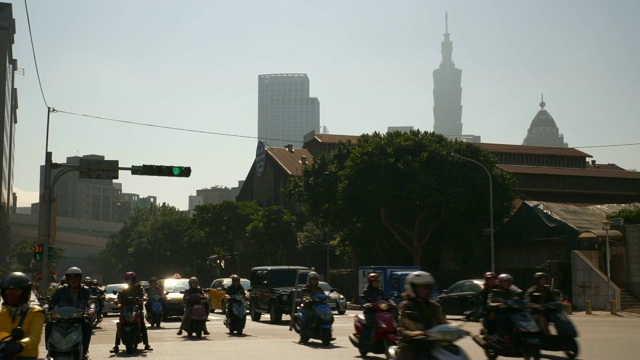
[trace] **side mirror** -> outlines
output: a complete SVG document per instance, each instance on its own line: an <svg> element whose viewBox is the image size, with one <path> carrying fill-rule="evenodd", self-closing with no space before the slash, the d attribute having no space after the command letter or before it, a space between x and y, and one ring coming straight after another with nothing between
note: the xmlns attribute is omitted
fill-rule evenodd
<svg viewBox="0 0 640 360"><path fill-rule="evenodd" d="M23 329L19 327L15 327L11 332L11 336L12 336L14 340L18 341L24 338L24 334L25 336Z"/></svg>

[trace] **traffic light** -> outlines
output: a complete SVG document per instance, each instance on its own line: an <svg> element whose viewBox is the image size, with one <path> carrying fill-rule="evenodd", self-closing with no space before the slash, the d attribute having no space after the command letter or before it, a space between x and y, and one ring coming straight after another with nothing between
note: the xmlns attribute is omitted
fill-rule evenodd
<svg viewBox="0 0 640 360"><path fill-rule="evenodd" d="M191 173L191 168L186 166L177 166L155 165L143 165L139 166L132 166L131 171L132 175L162 176L169 177L189 177Z"/></svg>
<svg viewBox="0 0 640 360"><path fill-rule="evenodd" d="M37 261L42 261L43 255L43 247L41 244L37 244L33 246L34 256L34 260Z"/></svg>

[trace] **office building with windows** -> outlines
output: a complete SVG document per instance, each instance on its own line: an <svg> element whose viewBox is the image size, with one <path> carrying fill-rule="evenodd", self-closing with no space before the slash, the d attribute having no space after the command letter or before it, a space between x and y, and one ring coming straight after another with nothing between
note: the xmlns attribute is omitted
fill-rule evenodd
<svg viewBox="0 0 640 360"><path fill-rule="evenodd" d="M258 139L264 141L268 147L282 147L292 143L294 148L302 147L304 135L311 131L319 132L320 126L319 102L317 98L309 96L309 77L305 74L295 74L267 74L259 75L258 92Z"/></svg>

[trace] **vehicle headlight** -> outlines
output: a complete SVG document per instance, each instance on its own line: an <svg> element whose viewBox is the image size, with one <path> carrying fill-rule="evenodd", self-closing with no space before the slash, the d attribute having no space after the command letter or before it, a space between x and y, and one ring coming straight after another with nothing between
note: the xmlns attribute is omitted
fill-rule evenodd
<svg viewBox="0 0 640 360"><path fill-rule="evenodd" d="M344 300L346 298L344 296L340 295L339 298L340 300Z"/></svg>
<svg viewBox="0 0 640 360"><path fill-rule="evenodd" d="M287 301L288 299L288 295L284 294L283 296L282 294L282 299L283 301Z"/></svg>

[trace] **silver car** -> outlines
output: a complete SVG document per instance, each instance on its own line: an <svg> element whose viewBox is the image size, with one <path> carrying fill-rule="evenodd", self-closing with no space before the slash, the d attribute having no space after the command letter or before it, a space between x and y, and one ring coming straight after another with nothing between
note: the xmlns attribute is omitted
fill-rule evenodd
<svg viewBox="0 0 640 360"><path fill-rule="evenodd" d="M332 311L337 311L338 314L342 315L346 313L347 305L346 298L330 285L325 282L319 282L319 286L322 288L326 295L330 296L331 300L329 300L329 305ZM334 291L330 290L334 289Z"/></svg>
<svg viewBox="0 0 640 360"><path fill-rule="evenodd" d="M126 284L108 284L105 289L105 295L104 306L102 310L103 316L107 316L110 313L120 313L120 307L115 304L115 300L117 299L117 295L112 294L114 290L117 292L121 291L122 288L129 286Z"/></svg>

